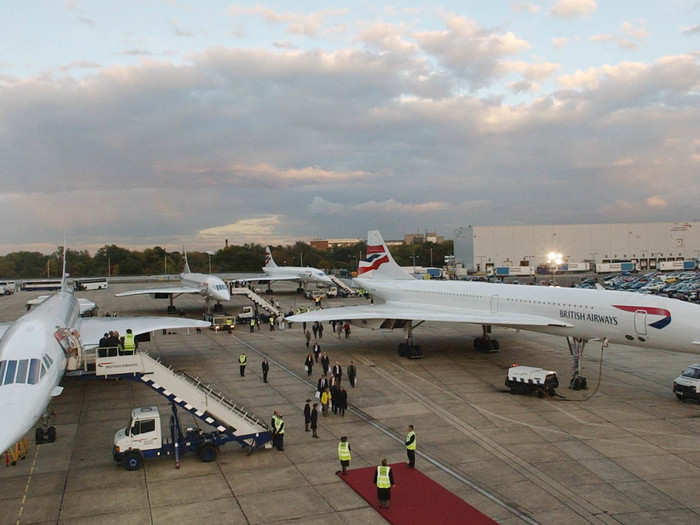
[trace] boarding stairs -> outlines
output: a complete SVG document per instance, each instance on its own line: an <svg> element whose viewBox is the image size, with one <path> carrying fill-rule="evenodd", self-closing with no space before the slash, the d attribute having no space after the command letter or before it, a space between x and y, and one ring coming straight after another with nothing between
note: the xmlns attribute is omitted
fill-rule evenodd
<svg viewBox="0 0 700 525"><path fill-rule="evenodd" d="M355 294L356 293L354 289L347 285L347 284L337 277L333 275L329 275L329 276L331 280L337 287L342 289L347 293L351 295Z"/></svg>
<svg viewBox="0 0 700 525"><path fill-rule="evenodd" d="M269 313L277 317L281 315L281 313L279 309L248 287L241 287L237 288L235 287L231 289L231 295L243 295L247 297L255 304Z"/></svg>
<svg viewBox="0 0 700 525"><path fill-rule="evenodd" d="M127 378L142 382L173 403L219 431L238 436L244 436L246 444L252 449L266 444L270 438L270 429L264 422L245 408L228 399L210 385L204 384L200 379L181 372L177 372L146 353L138 351L132 354L121 354L113 349L98 349L96 359L95 376Z"/></svg>

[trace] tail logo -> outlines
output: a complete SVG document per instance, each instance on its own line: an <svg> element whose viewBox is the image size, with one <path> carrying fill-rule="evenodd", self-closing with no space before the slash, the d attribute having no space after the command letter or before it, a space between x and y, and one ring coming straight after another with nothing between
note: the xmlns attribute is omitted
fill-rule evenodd
<svg viewBox="0 0 700 525"><path fill-rule="evenodd" d="M662 318L648 325L657 329L662 329L671 323L671 314L669 310L661 308L637 306L617 305L612 306L616 308L628 312L633 312L642 311L649 315L663 316Z"/></svg>
<svg viewBox="0 0 700 525"><path fill-rule="evenodd" d="M358 270L358 274L360 275L373 270L377 270L382 264L389 262L389 259L385 252L383 245L369 246L368 244L367 251L367 255L366 260L361 261Z"/></svg>
<svg viewBox="0 0 700 525"><path fill-rule="evenodd" d="M269 252L267 252L265 256L265 264L269 264L270 260L271 260L271 256Z"/></svg>

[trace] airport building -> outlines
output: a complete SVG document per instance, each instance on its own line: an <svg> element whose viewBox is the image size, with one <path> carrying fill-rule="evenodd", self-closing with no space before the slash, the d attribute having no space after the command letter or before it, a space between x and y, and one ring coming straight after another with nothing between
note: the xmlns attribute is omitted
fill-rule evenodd
<svg viewBox="0 0 700 525"><path fill-rule="evenodd" d="M624 262L628 261L635 262L640 270L656 269L662 261L696 260L700 257L700 222L657 222L649 223L490 226L469 226L458 229L455 233L454 248L457 261L462 262L469 271L486 272L496 267L535 267L547 264L548 254L555 252L560 253L564 264L587 263L595 264Z"/></svg>

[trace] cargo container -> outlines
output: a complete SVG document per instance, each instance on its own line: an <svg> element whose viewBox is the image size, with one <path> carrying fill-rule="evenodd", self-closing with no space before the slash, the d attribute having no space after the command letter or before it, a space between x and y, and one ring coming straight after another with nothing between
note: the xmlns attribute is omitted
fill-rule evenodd
<svg viewBox="0 0 700 525"><path fill-rule="evenodd" d="M659 262L659 270L664 271L691 271L697 269L697 262L693 260L678 260L676 261L663 261Z"/></svg>
<svg viewBox="0 0 700 525"><path fill-rule="evenodd" d="M494 275L499 277L512 276L529 276L534 275L534 268L529 266L513 266L509 267L495 267L490 275Z"/></svg>
<svg viewBox="0 0 700 525"><path fill-rule="evenodd" d="M586 262L569 262L564 264L559 267L558 271L573 272L581 272L590 271L591 267L590 263Z"/></svg>
<svg viewBox="0 0 700 525"><path fill-rule="evenodd" d="M636 271L636 263L632 262L618 262L616 263L599 263L595 265L595 269L596 273L628 272Z"/></svg>

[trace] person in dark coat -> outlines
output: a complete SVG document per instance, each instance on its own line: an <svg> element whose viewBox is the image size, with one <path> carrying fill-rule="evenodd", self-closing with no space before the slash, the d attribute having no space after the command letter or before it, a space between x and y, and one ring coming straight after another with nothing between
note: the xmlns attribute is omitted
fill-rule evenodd
<svg viewBox="0 0 700 525"><path fill-rule="evenodd" d="M306 348L308 349L310 345L311 335L311 333L307 330L305 333L306 344Z"/></svg>
<svg viewBox="0 0 700 525"><path fill-rule="evenodd" d="M317 392L321 393L329 386L327 378L325 376L321 376L318 381L317 388Z"/></svg>
<svg viewBox="0 0 700 525"><path fill-rule="evenodd" d="M332 374L336 379L338 383L341 381L342 377L342 367L337 360L332 369Z"/></svg>
<svg viewBox="0 0 700 525"><path fill-rule="evenodd" d="M99 339L98 346L100 348L106 348L108 345L109 335L108 333L104 333L103 337Z"/></svg>
<svg viewBox="0 0 700 525"><path fill-rule="evenodd" d="M390 505L391 488L395 486L395 482L391 468L387 464L387 459L382 459L381 464L374 472L374 484L377 485L377 492L379 507L388 509ZM378 475L381 469L388 470L388 487L380 487L379 485L384 483L378 483Z"/></svg>
<svg viewBox="0 0 700 525"><path fill-rule="evenodd" d="M324 329L322 323L319 323L318 328L318 335L319 339L322 338Z"/></svg>
<svg viewBox="0 0 700 525"><path fill-rule="evenodd" d="M337 410L340 415L344 417L345 411L347 408L347 392L342 386L338 388L337 395L338 399L336 403Z"/></svg>
<svg viewBox="0 0 700 525"><path fill-rule="evenodd" d="M267 378L269 370L269 363L267 359L268 358L263 358L263 360L261 364L262 372L263 379L264 383L268 383Z"/></svg>
<svg viewBox="0 0 700 525"><path fill-rule="evenodd" d="M350 325L347 321L344 325L345 338L347 339L349 337L350 333Z"/></svg>
<svg viewBox="0 0 700 525"><path fill-rule="evenodd" d="M314 339L317 339L318 335L318 323L316 322L313 323L312 328Z"/></svg>
<svg viewBox="0 0 700 525"><path fill-rule="evenodd" d="M318 438L317 432L318 418L318 403L314 403L311 411L310 420L310 425L312 432L312 438Z"/></svg>
<svg viewBox="0 0 700 525"><path fill-rule="evenodd" d="M321 356L321 362L323 369L324 375L327 375L330 367L330 360L326 351Z"/></svg>
<svg viewBox="0 0 700 525"><path fill-rule="evenodd" d="M338 390L337 381L334 376L331 380L331 385L330 389L331 395L331 408L333 413L337 415L338 405Z"/></svg>
<svg viewBox="0 0 700 525"><path fill-rule="evenodd" d="M307 377L310 377L312 373L313 365L314 361L311 353L309 353L306 358L305 361L305 368L307 375Z"/></svg>
<svg viewBox="0 0 700 525"><path fill-rule="evenodd" d="M313 352L314 358L316 363L318 363L320 354L321 352L320 346L318 343L314 343Z"/></svg>
<svg viewBox="0 0 700 525"><path fill-rule="evenodd" d="M309 430L309 426L311 422L311 408L310 404L311 400L307 398L304 408L304 413L305 431L308 432Z"/></svg>
<svg viewBox="0 0 700 525"><path fill-rule="evenodd" d="M347 369L348 378L350 383L351 387L355 388L356 376L357 372L353 361L350 361L350 363Z"/></svg>

